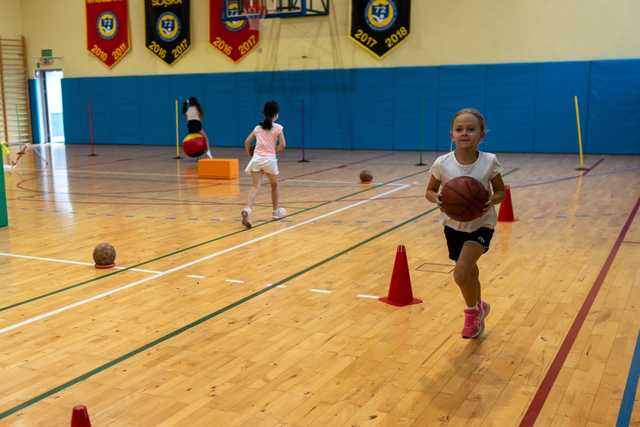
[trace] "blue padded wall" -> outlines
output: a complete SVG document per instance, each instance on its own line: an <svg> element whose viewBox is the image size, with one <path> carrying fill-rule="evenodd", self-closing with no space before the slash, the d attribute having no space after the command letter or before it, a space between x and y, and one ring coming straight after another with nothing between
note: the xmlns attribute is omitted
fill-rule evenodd
<svg viewBox="0 0 640 427"><path fill-rule="evenodd" d="M590 138L589 149L598 152L609 152L613 149L618 153L639 154L640 148L640 60L628 60L626 61L603 61L591 63L591 80L589 101L588 132Z"/></svg>
<svg viewBox="0 0 640 427"><path fill-rule="evenodd" d="M4 174L4 163L3 168L0 172L0 227L4 227L8 225L8 215L6 195L5 189ZM3 158L4 154L0 152L0 163L3 163Z"/></svg>
<svg viewBox="0 0 640 427"><path fill-rule="evenodd" d="M31 79L28 83L29 96L30 104L30 108L32 128L32 135L33 143L37 144L43 142L44 137L41 132L40 113L40 108L41 102L39 92L37 89L37 80Z"/></svg>
<svg viewBox="0 0 640 427"><path fill-rule="evenodd" d="M533 152L576 152L578 147L577 140L577 132L574 103L574 96L578 97L580 105L581 123L583 142L587 151L590 151L589 136L586 132L588 120L588 101L590 62L573 62L571 63L543 63L537 65L537 95L535 104L534 139Z"/></svg>
<svg viewBox="0 0 640 427"><path fill-rule="evenodd" d="M450 121L454 112L464 107L478 107L486 116L489 130L484 150L501 152L577 152L575 111L573 97L577 95L580 102L584 148L587 153L640 153L640 60L582 62L532 63L296 71L87 78L66 78L62 81L66 139L68 143L88 144L87 105L92 102L95 144L137 144L170 145L175 143L175 100L197 95L204 107L204 127L216 146L239 146L261 117L262 104L269 99L277 99L281 106L280 123L284 125L288 144L294 147L347 149L448 150ZM185 122L180 114L181 138L185 133Z"/></svg>
<svg viewBox="0 0 640 427"><path fill-rule="evenodd" d="M489 130L486 139L486 150L500 152L510 151L529 152L533 151L536 95L536 64L515 64L509 67L504 67L497 65L491 65L484 67L486 71L485 90L485 103L482 109L486 114Z"/></svg>
<svg viewBox="0 0 640 427"><path fill-rule="evenodd" d="M486 92L486 66L444 66L440 67L438 86L438 108L435 123L437 127L436 142L436 150L441 151L448 151L450 147L450 139L449 134L452 118L455 112L465 107L471 107L481 110L486 116L487 112L485 108Z"/></svg>

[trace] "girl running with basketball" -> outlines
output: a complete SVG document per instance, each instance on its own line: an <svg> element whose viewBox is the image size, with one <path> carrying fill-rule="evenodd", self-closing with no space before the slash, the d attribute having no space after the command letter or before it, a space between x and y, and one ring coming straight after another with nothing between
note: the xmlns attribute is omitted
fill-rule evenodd
<svg viewBox="0 0 640 427"><path fill-rule="evenodd" d="M444 231L450 259L457 261L453 273L454 279L460 289L466 304L464 311L464 326L462 332L462 338L478 338L484 330L484 321L490 310L490 305L481 299L481 288L477 263L482 254L487 252L497 221L496 211L493 205L500 203L504 197L504 185L501 174L502 167L494 154L478 151L478 146L485 136L485 117L477 110L468 108L458 111L454 116L450 132L450 136L455 146L455 150L436 159L430 170L431 175L427 187L425 197L431 202L436 203L443 209L439 193L442 186L452 179L461 176L471 176L480 182L491 194L480 217L466 222L458 222L443 214Z"/></svg>
<svg viewBox="0 0 640 427"><path fill-rule="evenodd" d="M286 215L286 209L279 207L278 181L277 177L279 173L276 153L285 150L286 143L282 125L274 122L278 119L279 107L276 101L267 101L263 107L264 120L257 125L244 141L244 147L247 154L252 157L245 170L252 178L252 187L249 193L247 205L241 212L242 224L249 229L252 225L251 215L256 196L260 187L263 175L268 178L271 186L271 195L273 210L272 216L274 220L280 219ZM253 150L252 143L255 138L256 144Z"/></svg>
<svg viewBox="0 0 640 427"><path fill-rule="evenodd" d="M201 105L195 97L191 97L183 102L182 111L186 118L188 133L199 133L204 137L206 144L206 154L208 158L212 159L208 137L202 126L203 110Z"/></svg>

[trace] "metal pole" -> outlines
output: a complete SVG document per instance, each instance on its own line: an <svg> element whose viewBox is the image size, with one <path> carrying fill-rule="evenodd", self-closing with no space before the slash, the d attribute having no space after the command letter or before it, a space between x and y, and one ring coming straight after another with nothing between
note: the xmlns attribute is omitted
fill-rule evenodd
<svg viewBox="0 0 640 427"><path fill-rule="evenodd" d="M304 121L305 117L304 110L304 100L303 98L301 105L301 135L302 155L302 159L298 161L301 162L308 162L310 161L305 158L305 152Z"/></svg>
<svg viewBox="0 0 640 427"><path fill-rule="evenodd" d="M420 146L424 141L424 145L426 148L425 133L425 105L424 98L421 98L420 116L419 120L419 124ZM422 150L419 146L419 162L415 165L420 166L425 166L425 163L423 163Z"/></svg>
<svg viewBox="0 0 640 427"><path fill-rule="evenodd" d="M88 122L90 143L91 151L89 155L90 156L98 156L95 152L94 134L93 130L92 109L91 101L89 101L87 106L88 116Z"/></svg>

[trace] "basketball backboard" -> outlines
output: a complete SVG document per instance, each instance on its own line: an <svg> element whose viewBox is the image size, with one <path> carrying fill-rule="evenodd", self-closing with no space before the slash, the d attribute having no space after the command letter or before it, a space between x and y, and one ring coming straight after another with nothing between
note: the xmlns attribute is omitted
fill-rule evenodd
<svg viewBox="0 0 640 427"><path fill-rule="evenodd" d="M265 9L264 19L302 17L329 15L329 0L225 0L225 4L223 20L230 21L246 18L256 14L257 10Z"/></svg>

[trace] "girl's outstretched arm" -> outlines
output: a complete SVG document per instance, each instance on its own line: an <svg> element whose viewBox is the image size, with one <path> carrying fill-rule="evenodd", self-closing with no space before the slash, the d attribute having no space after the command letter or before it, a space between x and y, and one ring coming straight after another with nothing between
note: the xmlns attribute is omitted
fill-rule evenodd
<svg viewBox="0 0 640 427"><path fill-rule="evenodd" d="M493 190L493 194L487 203L487 206L498 204L504 199L505 195L505 186L501 174L497 174L491 181L491 183Z"/></svg>
<svg viewBox="0 0 640 427"><path fill-rule="evenodd" d="M438 192L441 185L441 181L436 178L432 175L428 183L425 194L425 198L431 202L438 204L439 207L441 204L440 198Z"/></svg>
<svg viewBox="0 0 640 427"><path fill-rule="evenodd" d="M278 140L279 142L277 146L277 151L280 152L284 151L284 150L286 147L286 142L284 134L282 131L278 137Z"/></svg>
<svg viewBox="0 0 640 427"><path fill-rule="evenodd" d="M251 156L250 150L251 146L251 144L255 138L255 133L253 130L246 138L244 142L244 146L246 154L249 156Z"/></svg>

